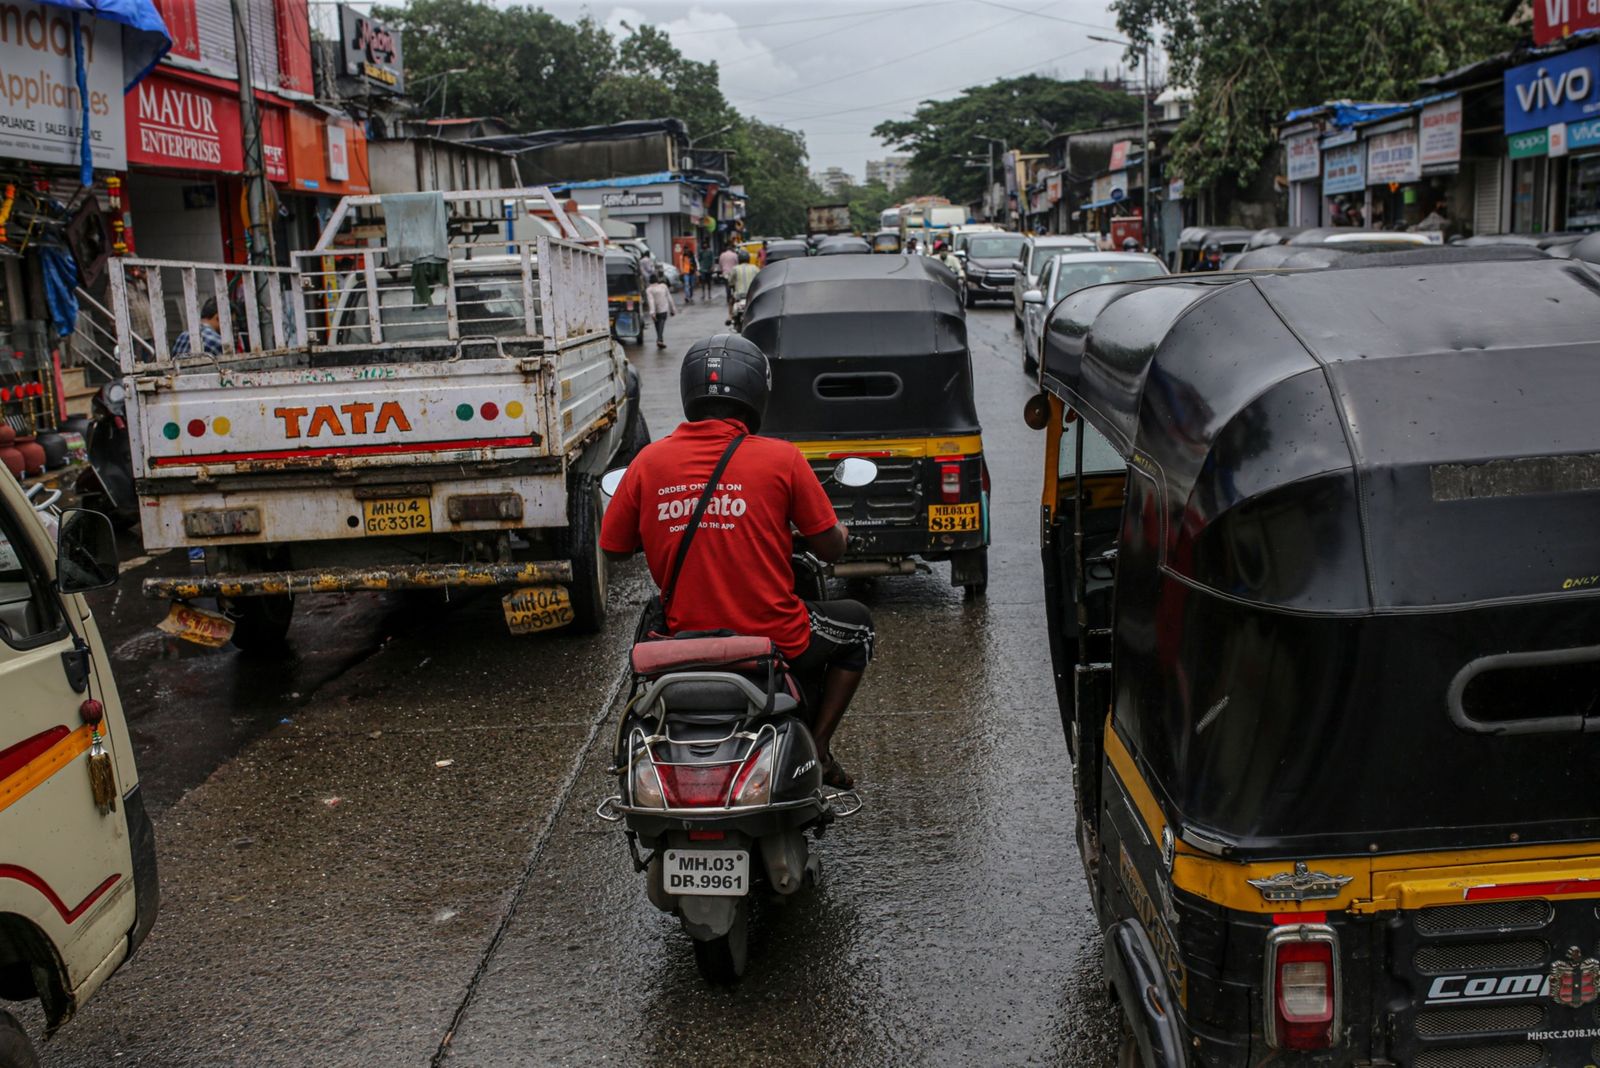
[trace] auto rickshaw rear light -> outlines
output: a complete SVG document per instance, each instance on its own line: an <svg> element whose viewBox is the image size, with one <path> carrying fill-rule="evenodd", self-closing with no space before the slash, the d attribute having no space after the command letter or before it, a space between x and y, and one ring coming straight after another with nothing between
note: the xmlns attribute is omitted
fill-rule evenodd
<svg viewBox="0 0 1600 1068"><path fill-rule="evenodd" d="M955 459L941 457L937 459L940 464L941 478L941 494L945 503L958 503L961 498L961 464L959 458Z"/></svg>
<svg viewBox="0 0 1600 1068"><path fill-rule="evenodd" d="M1267 1014L1269 1046L1293 1050L1316 1050L1332 1048L1336 1038L1338 1011L1338 973L1335 934L1327 925L1299 924L1275 928L1269 933L1266 946L1266 997L1270 999L1270 1010Z"/></svg>

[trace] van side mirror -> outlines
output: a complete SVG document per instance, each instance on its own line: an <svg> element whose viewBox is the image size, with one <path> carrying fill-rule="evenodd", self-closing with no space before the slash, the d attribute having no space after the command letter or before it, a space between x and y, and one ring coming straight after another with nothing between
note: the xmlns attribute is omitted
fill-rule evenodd
<svg viewBox="0 0 1600 1068"><path fill-rule="evenodd" d="M98 512L80 508L66 510L60 518L57 539L57 587L64 594L80 594L114 585L118 579L120 564L113 527L108 517Z"/></svg>
<svg viewBox="0 0 1600 1068"><path fill-rule="evenodd" d="M1012 270L1019 273L1023 271L1024 267L1021 259L1016 259L1010 262Z"/></svg>
<svg viewBox="0 0 1600 1068"><path fill-rule="evenodd" d="M626 467L610 470L601 476L600 485L603 495L608 499L614 497L626 472Z"/></svg>

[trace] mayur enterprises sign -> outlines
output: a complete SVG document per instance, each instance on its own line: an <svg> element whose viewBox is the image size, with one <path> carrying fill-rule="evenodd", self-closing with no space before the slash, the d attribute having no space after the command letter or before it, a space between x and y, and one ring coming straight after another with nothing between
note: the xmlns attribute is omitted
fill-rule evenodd
<svg viewBox="0 0 1600 1068"><path fill-rule="evenodd" d="M81 100L76 83L71 11L25 0L0 4L0 157L77 165L81 148ZM121 27L85 14L80 17L88 90L90 142L94 166L120 170L126 168Z"/></svg>

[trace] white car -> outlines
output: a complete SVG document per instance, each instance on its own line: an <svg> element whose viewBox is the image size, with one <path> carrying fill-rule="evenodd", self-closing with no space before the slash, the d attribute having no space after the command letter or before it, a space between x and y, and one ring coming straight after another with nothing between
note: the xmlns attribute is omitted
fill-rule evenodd
<svg viewBox="0 0 1600 1068"><path fill-rule="evenodd" d="M1100 284L1160 276L1170 273L1157 256L1143 253L1097 252L1069 252L1058 254L1044 266L1037 288L1023 293L1023 369L1030 375L1037 373L1041 359L1045 324L1050 310L1060 299L1077 290Z"/></svg>
<svg viewBox="0 0 1600 1068"><path fill-rule="evenodd" d="M1014 326L1021 331L1023 318L1023 294L1037 287L1043 270L1053 257L1066 252L1092 252L1097 250L1096 242L1092 237L1082 234L1068 235L1043 235L1028 238L1012 266L1014 273L1012 287Z"/></svg>

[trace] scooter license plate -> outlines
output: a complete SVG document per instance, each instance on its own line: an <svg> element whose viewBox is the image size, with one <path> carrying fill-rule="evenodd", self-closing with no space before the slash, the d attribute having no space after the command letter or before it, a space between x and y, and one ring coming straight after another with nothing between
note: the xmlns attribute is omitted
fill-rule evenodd
<svg viewBox="0 0 1600 1068"><path fill-rule="evenodd" d="M668 849L663 857L663 874L664 888L668 894L704 896L743 896L749 892L749 853L744 850L694 850Z"/></svg>

